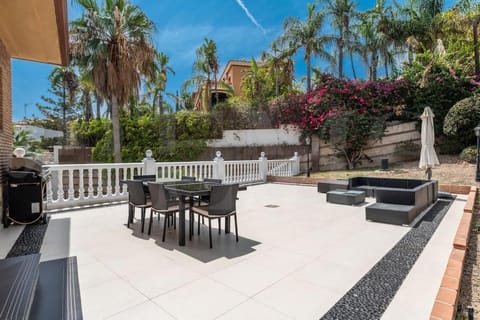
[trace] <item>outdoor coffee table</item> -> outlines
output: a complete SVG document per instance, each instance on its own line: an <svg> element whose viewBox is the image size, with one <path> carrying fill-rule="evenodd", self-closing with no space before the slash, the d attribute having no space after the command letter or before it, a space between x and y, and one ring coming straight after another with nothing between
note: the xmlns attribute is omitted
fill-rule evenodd
<svg viewBox="0 0 480 320"><path fill-rule="evenodd" d="M365 192L363 191L349 190L338 189L336 190L328 191L327 194L327 202L331 203L340 204L351 205L363 203L365 200Z"/></svg>

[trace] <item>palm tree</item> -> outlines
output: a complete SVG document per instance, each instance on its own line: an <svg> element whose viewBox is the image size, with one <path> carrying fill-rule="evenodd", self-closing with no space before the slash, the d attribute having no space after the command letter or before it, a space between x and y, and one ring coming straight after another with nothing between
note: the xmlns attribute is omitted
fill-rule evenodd
<svg viewBox="0 0 480 320"><path fill-rule="evenodd" d="M284 20L283 27L283 35L276 41L281 45L288 46L289 53L293 54L301 48L304 48L304 59L307 69L307 91L311 91L311 59L313 55L330 61L332 56L323 48L333 40L331 36L326 36L320 34L324 20L325 14L321 12L315 11L316 7L315 4L307 4L308 11L306 20L303 22L294 17L289 17Z"/></svg>
<svg viewBox="0 0 480 320"><path fill-rule="evenodd" d="M216 96L217 103L218 101L218 93L217 78L219 67L218 58L216 52L217 51L215 42L211 39L205 38L203 43L196 51L197 58L193 66L194 76L188 81L188 85L195 84L197 88L198 94L202 94L202 90L205 90L202 97L207 100L207 109L210 110L212 106L211 87L211 76L214 76Z"/></svg>
<svg viewBox="0 0 480 320"><path fill-rule="evenodd" d="M289 50L284 48L280 48L278 42L272 42L270 46L270 52L262 52L260 59L268 69L271 73L273 70L273 75L275 83L275 97L278 97L280 94L280 89L281 85L286 86L289 91L292 85L294 72L293 67L293 62Z"/></svg>
<svg viewBox="0 0 480 320"><path fill-rule="evenodd" d="M213 40L205 38L204 50L206 61L207 65L208 63L209 68L213 74L214 79L215 91L215 104L217 104L219 99L218 94L218 85L217 80L219 69L219 64L218 60L216 43ZM212 104L210 100L210 107L212 107ZM211 100L211 97L208 98Z"/></svg>
<svg viewBox="0 0 480 320"><path fill-rule="evenodd" d="M264 90L265 85L265 81L264 74L261 67L257 63L253 57L251 60L250 68L245 70L244 69L242 80L242 89L245 93L247 98L252 105L258 108L264 102L265 94Z"/></svg>
<svg viewBox="0 0 480 320"><path fill-rule="evenodd" d="M335 37L338 57L337 61L338 71L338 77L343 79L344 52L345 48L349 49L351 40L353 35L350 28L352 20L357 16L356 7L357 3L350 0L327 0L326 2L327 6L324 11L331 18L333 26L338 30L338 35Z"/></svg>
<svg viewBox="0 0 480 320"><path fill-rule="evenodd" d="M142 76L150 76L152 63L155 51L151 43L150 34L154 30L154 25L138 7L130 4L127 0L106 0L103 7L99 7L94 0L76 0L85 10L80 18L72 22L71 34L71 44L72 58L78 65L90 70L96 90L102 97L106 99L111 109L114 156L115 162L121 162L121 150L119 112L120 107L125 105L131 95L137 98Z"/></svg>
<svg viewBox="0 0 480 320"><path fill-rule="evenodd" d="M168 72L175 74L172 68L168 66L169 58L167 55L161 52L155 54L155 59L152 65L152 79L147 82L147 86L148 94L153 95L152 107L153 113L158 102L159 115L164 113L163 105L163 97L162 92L164 92L166 88L166 84L168 77Z"/></svg>

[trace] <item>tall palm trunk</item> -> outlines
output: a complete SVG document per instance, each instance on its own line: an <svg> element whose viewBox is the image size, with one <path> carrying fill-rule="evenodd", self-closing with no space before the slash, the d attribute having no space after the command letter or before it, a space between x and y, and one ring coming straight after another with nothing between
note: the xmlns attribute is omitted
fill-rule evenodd
<svg viewBox="0 0 480 320"><path fill-rule="evenodd" d="M338 41L338 76L341 80L343 77L343 40L342 35L340 35L340 39Z"/></svg>
<svg viewBox="0 0 480 320"><path fill-rule="evenodd" d="M101 99L100 99L98 94L95 92L96 109L96 118L99 119L101 118Z"/></svg>
<svg viewBox="0 0 480 320"><path fill-rule="evenodd" d="M121 163L121 150L120 133L119 110L119 108L117 98L115 95L112 95L111 104L112 126L113 137L114 157L114 162L117 163Z"/></svg>
<svg viewBox="0 0 480 320"><path fill-rule="evenodd" d="M311 57L310 50L308 50L306 49L305 59L306 63L307 73L307 92L310 92L311 90Z"/></svg>
<svg viewBox="0 0 480 320"><path fill-rule="evenodd" d="M371 68L371 79L372 81L376 81L377 79L377 75L378 59L378 55L376 52L376 50L374 50L373 52L372 50L371 63L372 61Z"/></svg>
<svg viewBox="0 0 480 320"><path fill-rule="evenodd" d="M216 73L214 73L214 77L215 89L215 104L218 104L219 97L218 88L217 77Z"/></svg>
<svg viewBox="0 0 480 320"><path fill-rule="evenodd" d="M353 54L351 50L350 50L349 54L350 58L350 60L352 71L353 76L356 81L357 78L356 71L353 58Z"/></svg>
<svg viewBox="0 0 480 320"><path fill-rule="evenodd" d="M90 92L87 90L83 90L84 101L85 109L85 118L88 122L89 121L93 118L93 114L91 97Z"/></svg>
<svg viewBox="0 0 480 320"><path fill-rule="evenodd" d="M275 96L278 97L279 95L279 72L278 63L275 63L274 69L275 73Z"/></svg>
<svg viewBox="0 0 480 320"><path fill-rule="evenodd" d="M161 116L164 112L163 103L163 96L160 92L158 97L159 105L159 113Z"/></svg>

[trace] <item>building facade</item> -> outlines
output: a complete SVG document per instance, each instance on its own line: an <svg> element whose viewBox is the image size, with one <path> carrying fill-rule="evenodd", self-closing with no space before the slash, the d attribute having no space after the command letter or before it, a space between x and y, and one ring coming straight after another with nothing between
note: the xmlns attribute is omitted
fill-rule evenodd
<svg viewBox="0 0 480 320"><path fill-rule="evenodd" d="M6 200L6 181L10 160L12 156L13 131L12 118L12 111L11 80L12 76L11 63L12 58L66 66L68 62L68 25L66 0L23 0L21 1L2 1L0 13L0 187L2 215L5 211Z"/></svg>

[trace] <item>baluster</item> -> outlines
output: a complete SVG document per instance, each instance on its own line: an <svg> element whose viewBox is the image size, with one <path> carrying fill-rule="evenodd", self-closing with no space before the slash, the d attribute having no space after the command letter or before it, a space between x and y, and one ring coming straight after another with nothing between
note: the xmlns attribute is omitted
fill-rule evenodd
<svg viewBox="0 0 480 320"><path fill-rule="evenodd" d="M93 185L93 170L92 168L88 168L88 199L92 199L93 197L94 188Z"/></svg>
<svg viewBox="0 0 480 320"><path fill-rule="evenodd" d="M97 168L97 197L102 197L103 195L103 180L102 182L103 176L103 169L99 168L98 170Z"/></svg>
<svg viewBox="0 0 480 320"><path fill-rule="evenodd" d="M48 179L47 184L47 188L46 192L47 198L47 204L51 203L53 202L53 198L52 183L51 179Z"/></svg>
<svg viewBox="0 0 480 320"><path fill-rule="evenodd" d="M73 174L73 170L71 169L68 170L69 176L69 181L68 196L68 200L73 200L74 198L74 187Z"/></svg>
<svg viewBox="0 0 480 320"><path fill-rule="evenodd" d="M79 188L78 190L79 194L78 199L84 199L85 197L84 180L84 169L82 168L80 169L79 170Z"/></svg>
<svg viewBox="0 0 480 320"><path fill-rule="evenodd" d="M57 200L60 201L64 201L64 195L63 178L63 170L61 169L59 169L58 174L58 185L57 196L58 196Z"/></svg>
<svg viewBox="0 0 480 320"><path fill-rule="evenodd" d="M106 175L107 181L107 186L106 184L107 190L107 196L111 196L112 194L112 184L110 183L111 179L110 176L112 173L112 168L107 168L106 170L105 168L105 173L107 176ZM102 191L101 196L103 196L103 186L102 187ZM101 181L103 185L103 180L104 179L99 180ZM103 169L102 171L102 179L103 177Z"/></svg>
<svg viewBox="0 0 480 320"><path fill-rule="evenodd" d="M119 195L120 193L119 176L119 172L120 172L118 167L116 167L115 170L115 195Z"/></svg>

